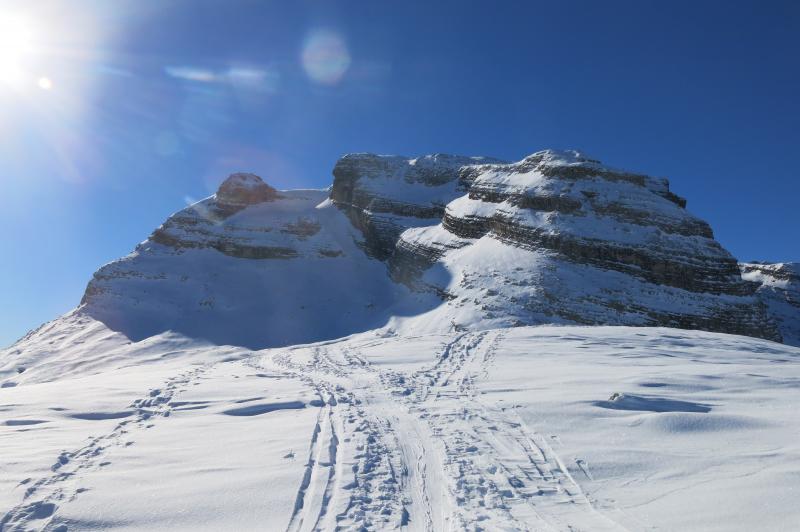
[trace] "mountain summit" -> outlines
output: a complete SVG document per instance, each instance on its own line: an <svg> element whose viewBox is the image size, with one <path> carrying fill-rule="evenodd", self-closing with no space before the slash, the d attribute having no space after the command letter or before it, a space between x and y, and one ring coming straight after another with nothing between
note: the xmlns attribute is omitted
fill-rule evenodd
<svg viewBox="0 0 800 532"><path fill-rule="evenodd" d="M731 333L797 343L798 307L777 304L779 285L797 284L797 278L767 265L744 265L744 279L735 258L716 241L709 225L686 210L686 201L671 191L667 180L611 168L578 151L543 150L512 164L489 158L437 154L414 158L368 154L347 154L336 163L330 189L278 191L253 174L235 173L223 182L216 194L175 213L129 255L100 268L88 285L80 307L67 317L95 321L136 341L167 331L222 344L261 348L325 340L374 329L388 333L453 331L542 324L662 326ZM779 281L760 284L766 274Z"/></svg>

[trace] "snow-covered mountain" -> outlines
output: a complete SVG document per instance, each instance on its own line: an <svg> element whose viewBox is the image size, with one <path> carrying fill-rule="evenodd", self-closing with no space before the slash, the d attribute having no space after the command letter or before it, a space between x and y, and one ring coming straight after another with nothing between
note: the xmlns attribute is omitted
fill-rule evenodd
<svg viewBox="0 0 800 532"><path fill-rule="evenodd" d="M220 343L258 348L334 338L379 327L430 332L549 323L656 325L735 333L777 340L781 337L752 284L742 279L736 260L714 240L710 226L685 210L685 201L670 191L667 180L611 169L577 152L547 150L512 164L481 158L435 155L413 159L365 154L346 155L336 163L331 190L276 191L251 174L235 174L223 183L217 194L173 215L129 256L101 268L88 287L80 311L135 340L170 330Z"/></svg>
<svg viewBox="0 0 800 532"><path fill-rule="evenodd" d="M800 341L800 276L797 264L740 263L716 241L708 224L689 213L666 180L614 169L575 151L545 150L515 163L439 154L415 158L352 153L337 161L330 189L278 191L253 174L231 174L215 194L172 215L130 254L96 271L77 309L32 331L0 356L0 530L178 529L309 530L505 530L789 529L800 517L790 495L799 488L796 400L800 369Z"/></svg>
<svg viewBox="0 0 800 532"><path fill-rule="evenodd" d="M331 339L378 328L393 333L431 333L538 324L575 324L664 326L725 332L798 343L797 281L785 267L761 265L759 281L769 269L774 280L759 286L750 264L743 279L736 261L715 239L709 225L686 211L686 201L673 193L664 179L612 169L575 151L545 150L510 164L487 158L436 154L417 158L356 154L344 156L335 165L331 189L277 191L253 174L232 174L214 195L174 214L131 254L102 267L94 275L77 310L25 338L0 358L0 376L18 382L17 368L38 366L58 355L81 359L81 343L52 352L43 338L58 333L59 343L69 342L75 321L99 322L86 330L110 329L135 342L168 331L213 343L260 348ZM781 289L788 282L794 289Z"/></svg>

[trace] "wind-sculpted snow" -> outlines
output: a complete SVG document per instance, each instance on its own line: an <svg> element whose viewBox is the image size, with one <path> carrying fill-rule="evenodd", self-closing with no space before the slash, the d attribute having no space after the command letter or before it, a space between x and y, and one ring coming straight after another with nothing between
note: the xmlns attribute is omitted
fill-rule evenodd
<svg viewBox="0 0 800 532"><path fill-rule="evenodd" d="M63 375L27 370L17 386L0 390L0 530L278 530L301 531L589 530L793 530L800 517L795 495L800 487L797 398L800 387L800 349L742 336L661 328L546 326L423 335L389 335L383 330L340 340L258 351L196 343L177 350L174 334L151 337L146 357L140 342L117 346L116 356L78 369L65 357ZM87 352L108 350L103 336L84 336Z"/></svg>

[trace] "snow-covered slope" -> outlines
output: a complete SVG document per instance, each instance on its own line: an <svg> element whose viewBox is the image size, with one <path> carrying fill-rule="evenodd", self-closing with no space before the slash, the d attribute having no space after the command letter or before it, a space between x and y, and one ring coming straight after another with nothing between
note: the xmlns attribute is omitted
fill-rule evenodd
<svg viewBox="0 0 800 532"><path fill-rule="evenodd" d="M130 356L114 357L86 372L37 383L35 378L0 393L0 530L321 530L348 529L379 530L793 530L800 518L795 495L800 487L800 419L795 413L800 381L800 349L758 339L714 333L657 328L537 327L392 337L367 333L339 341L261 351L197 345L191 350L175 349L176 337L161 335L149 339L150 352L174 353L168 358L131 365L123 361L140 358L142 346L129 343ZM103 339L96 337L89 347L104 351Z"/></svg>
<svg viewBox="0 0 800 532"><path fill-rule="evenodd" d="M370 257L357 245L363 238L340 211L327 200L328 190L274 191L259 178L248 174L235 174L223 183L218 193L173 215L130 255L102 267L93 277L82 302L82 312L136 341L169 330L216 343L256 347L284 345L338 337L382 326L390 316L399 315L436 304L435 298L413 293L387 278L384 264ZM253 195L260 188L264 193Z"/></svg>

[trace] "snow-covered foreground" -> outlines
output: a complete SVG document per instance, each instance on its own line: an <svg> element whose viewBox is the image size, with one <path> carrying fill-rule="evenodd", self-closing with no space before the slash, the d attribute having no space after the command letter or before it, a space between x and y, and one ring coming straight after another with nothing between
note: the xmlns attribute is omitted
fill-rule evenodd
<svg viewBox="0 0 800 532"><path fill-rule="evenodd" d="M256 352L198 344L194 350L169 335L147 340L152 351L162 338L171 356L132 365L120 343L106 368L94 361L86 374L70 363L68 375L59 378L51 365L40 383L31 367L17 386L0 389L0 525L3 530L171 529L303 530L344 528L438 530L484 529L581 530L791 530L800 523L800 509L795 502L800 485L800 349L751 338L683 330L612 327L529 327L488 331L405 337L364 334L337 341ZM142 353L141 344L129 344L131 356Z"/></svg>

